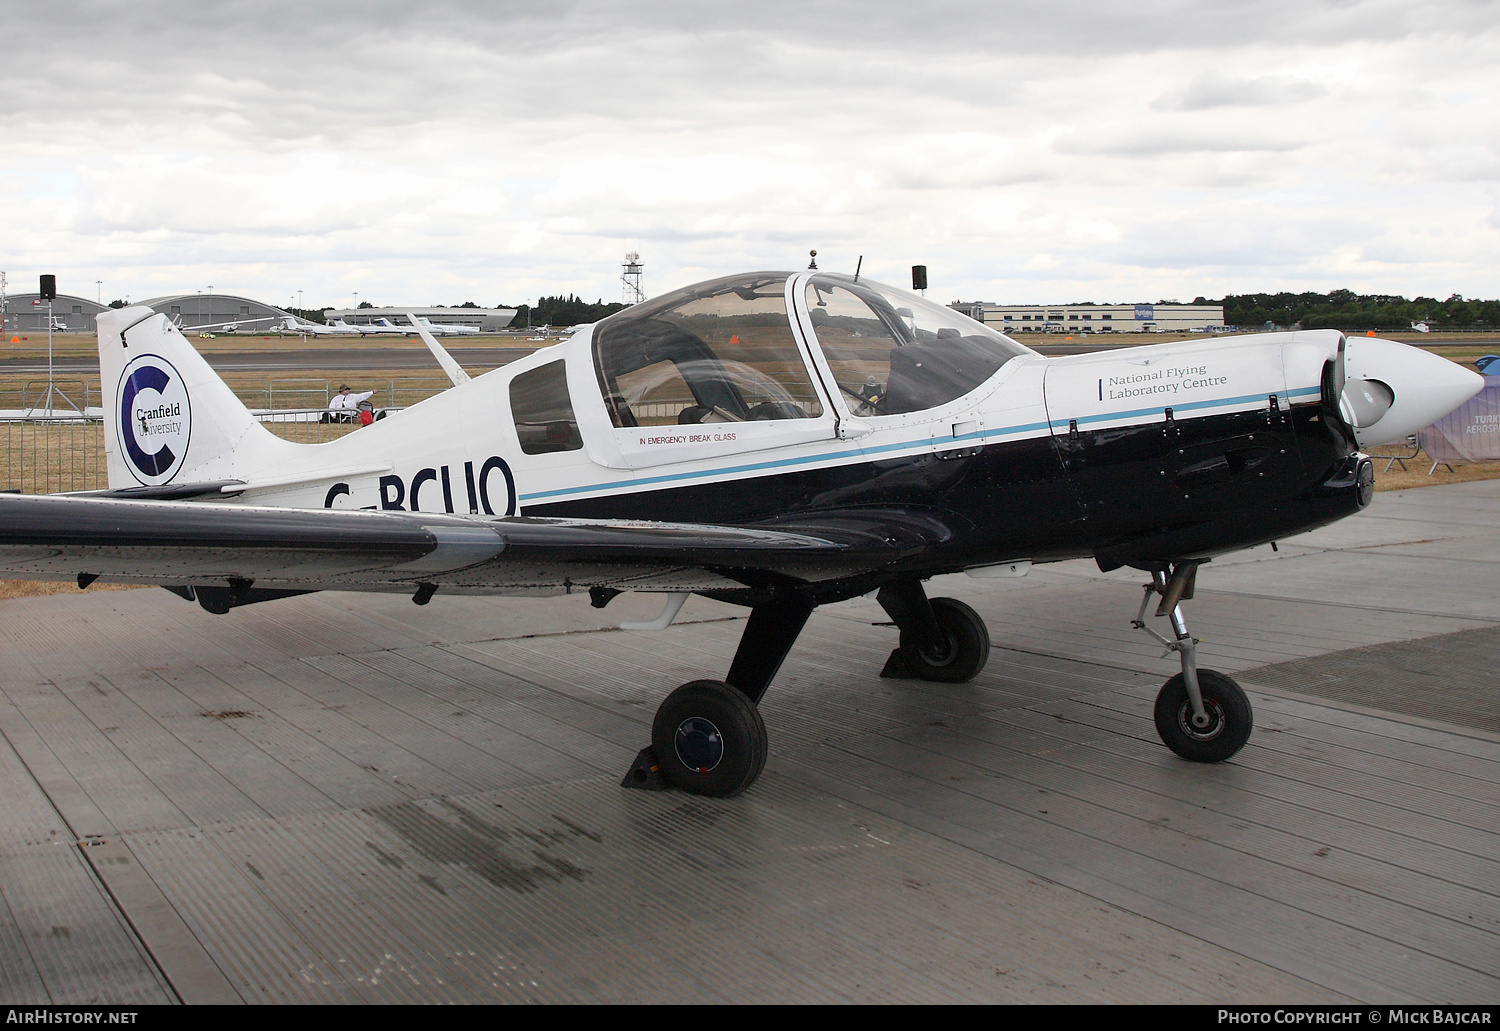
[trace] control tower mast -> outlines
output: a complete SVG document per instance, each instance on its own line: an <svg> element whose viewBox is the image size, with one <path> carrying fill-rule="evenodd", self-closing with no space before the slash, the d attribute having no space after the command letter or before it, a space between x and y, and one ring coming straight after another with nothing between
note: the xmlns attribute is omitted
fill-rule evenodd
<svg viewBox="0 0 1500 1031"><path fill-rule="evenodd" d="M632 251L626 254L621 278L622 284L622 300L629 305L639 303L645 299L641 284L643 266L640 261L640 256L638 252Z"/></svg>

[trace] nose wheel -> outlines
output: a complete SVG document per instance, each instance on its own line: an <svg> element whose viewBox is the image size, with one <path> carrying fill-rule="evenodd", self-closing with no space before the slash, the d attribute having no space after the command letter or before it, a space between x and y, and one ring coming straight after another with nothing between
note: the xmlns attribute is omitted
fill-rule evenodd
<svg viewBox="0 0 1500 1031"><path fill-rule="evenodd" d="M1169 679L1158 694L1154 708L1154 721L1162 741L1179 756L1190 761L1211 763L1228 760L1247 743L1253 728L1253 714L1247 695L1231 677L1213 670L1199 670L1196 665L1196 640L1189 632L1179 603L1192 598L1198 562L1183 562L1174 567L1170 578L1159 570L1145 587L1141 605L1132 626L1145 631L1168 649L1178 653L1183 671ZM1168 616L1174 633L1173 640L1151 629L1144 620L1149 600L1158 593L1162 598L1154 616Z"/></svg>
<svg viewBox="0 0 1500 1031"><path fill-rule="evenodd" d="M1226 760L1238 752L1247 741L1253 728L1253 715L1248 699L1238 683L1216 670L1197 670L1204 719L1196 719L1187 691L1183 674L1179 673L1165 683L1155 702L1154 717L1158 732L1164 743L1179 756L1190 761L1212 763Z"/></svg>

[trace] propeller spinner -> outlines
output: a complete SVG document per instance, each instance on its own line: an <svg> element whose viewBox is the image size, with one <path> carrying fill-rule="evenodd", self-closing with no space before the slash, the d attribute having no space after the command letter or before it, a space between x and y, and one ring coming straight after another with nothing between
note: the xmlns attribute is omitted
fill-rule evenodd
<svg viewBox="0 0 1500 1031"><path fill-rule="evenodd" d="M1343 417L1352 427L1361 448L1397 441L1431 424L1477 393L1483 386L1483 377L1437 355L1415 347L1380 338L1358 337L1341 339L1335 367L1335 381Z"/></svg>

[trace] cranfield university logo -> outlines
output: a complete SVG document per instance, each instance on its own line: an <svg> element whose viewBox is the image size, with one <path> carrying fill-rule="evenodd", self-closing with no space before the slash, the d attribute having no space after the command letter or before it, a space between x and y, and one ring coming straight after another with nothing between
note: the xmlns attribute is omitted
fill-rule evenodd
<svg viewBox="0 0 1500 1031"><path fill-rule="evenodd" d="M122 453L131 474L144 485L166 484L178 472L187 453L191 428L190 400L181 376L173 365L160 356L140 355L128 363L122 373L118 395L118 429Z"/></svg>

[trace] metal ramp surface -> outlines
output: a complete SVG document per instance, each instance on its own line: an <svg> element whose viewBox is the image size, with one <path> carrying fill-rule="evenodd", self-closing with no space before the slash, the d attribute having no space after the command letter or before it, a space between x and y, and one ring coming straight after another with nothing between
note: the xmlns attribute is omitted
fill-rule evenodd
<svg viewBox="0 0 1500 1031"><path fill-rule="evenodd" d="M745 796L724 802L617 786L667 689L728 668L742 611L693 598L678 625L655 635L611 629L620 619L654 615L653 599L624 597L602 613L580 598L513 600L309 595L213 616L162 591L94 592L0 603L0 791L0 999L6 1002L991 1001L1318 1001L1495 1003L1500 1000L1500 752L1500 692L1484 641L1500 623L1495 540L1500 534L1500 482L1379 495L1372 511L1320 532L1206 566L1188 612L1204 664L1236 674L1252 692L1258 728L1233 762L1207 768L1178 761L1155 739L1150 702L1172 665L1130 627L1140 576L1073 562L1000 583L953 577L933 586L979 608L998 647L976 682L955 686L879 679L895 635L871 601L819 610L763 703L773 750L764 778Z"/></svg>

